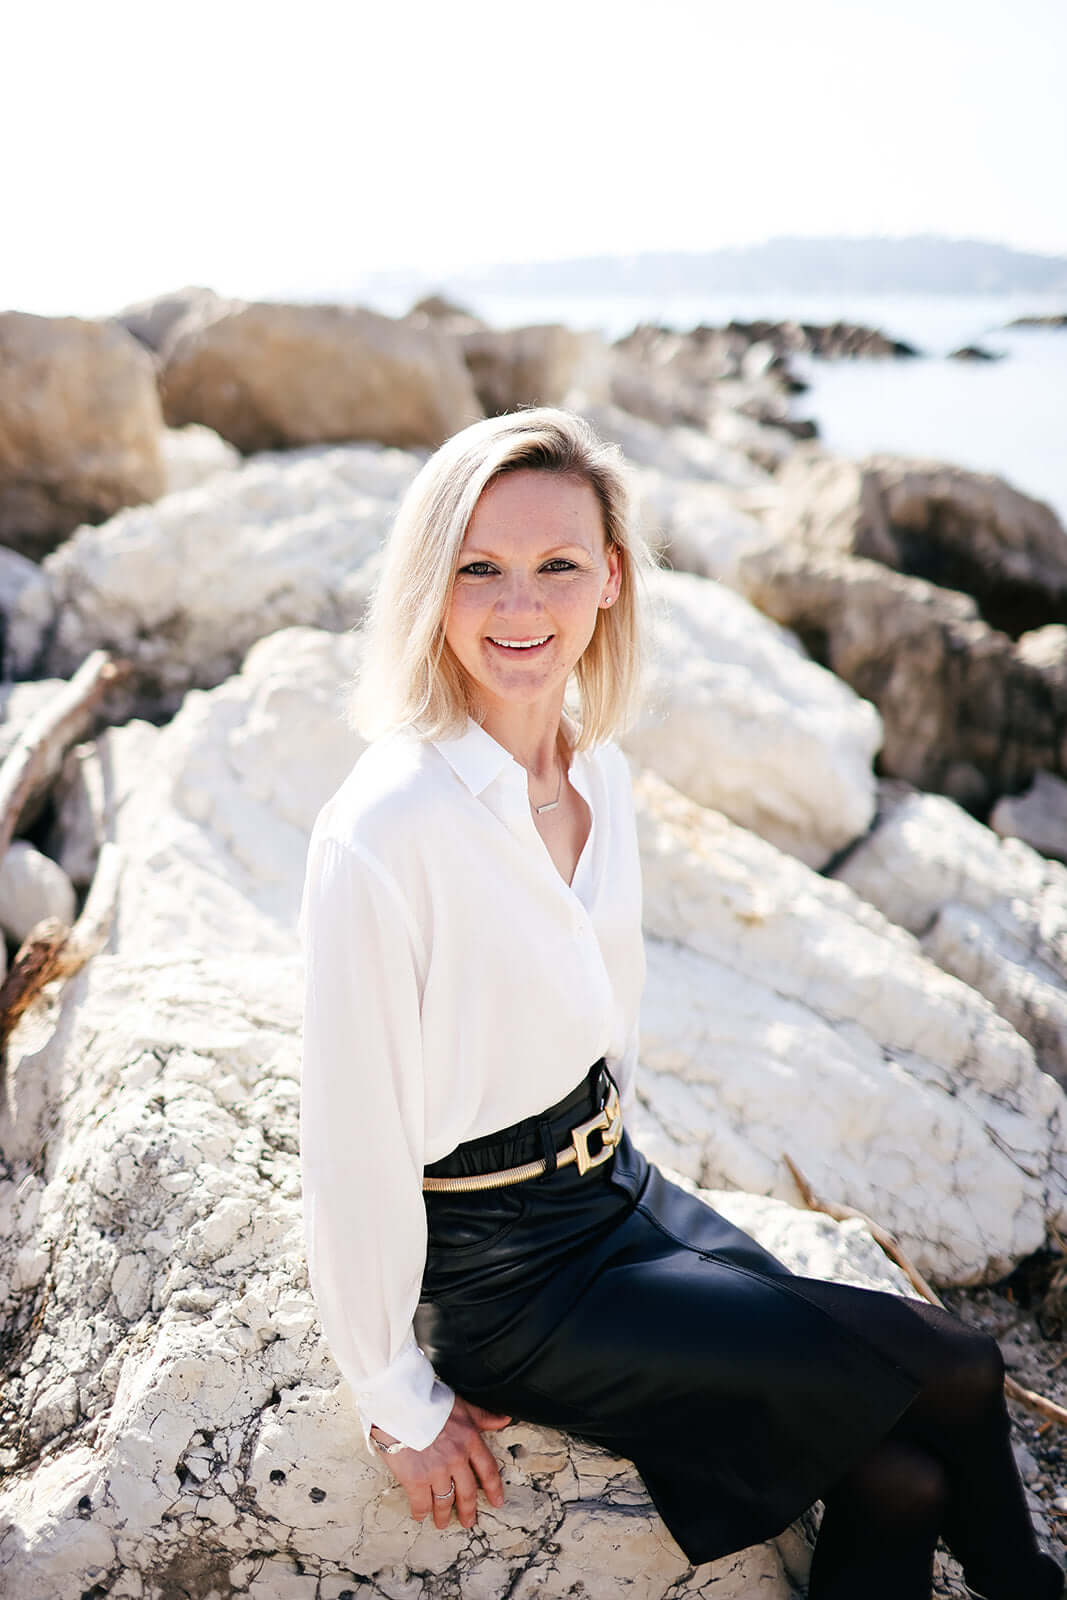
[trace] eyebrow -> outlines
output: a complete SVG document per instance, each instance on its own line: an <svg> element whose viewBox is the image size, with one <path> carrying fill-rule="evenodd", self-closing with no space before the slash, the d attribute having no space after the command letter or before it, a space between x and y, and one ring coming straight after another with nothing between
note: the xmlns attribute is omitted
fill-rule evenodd
<svg viewBox="0 0 1067 1600"><path fill-rule="evenodd" d="M569 551L578 551L586 554L590 553L588 547L580 543L570 542L551 547L539 554L538 560L551 559ZM462 545L459 552L459 559L464 560L480 559L498 561L503 558L487 550Z"/></svg>

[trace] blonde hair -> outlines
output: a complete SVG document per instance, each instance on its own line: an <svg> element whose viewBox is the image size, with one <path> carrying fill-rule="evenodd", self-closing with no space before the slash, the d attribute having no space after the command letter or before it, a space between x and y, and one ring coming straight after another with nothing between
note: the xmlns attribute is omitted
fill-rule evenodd
<svg viewBox="0 0 1067 1600"><path fill-rule="evenodd" d="M453 436L426 462L404 496L387 543L383 570L366 619L364 660L352 704L353 719L366 736L409 725L430 739L459 736L469 716L477 716L467 678L444 640L445 628L462 541L479 498L494 478L524 469L548 472L588 483L599 500L606 544L617 553L622 581L615 605L599 610L593 635L574 672L578 696L576 749L585 748L612 736L626 725L634 711L642 666L641 581L651 558L633 523L628 485L619 447L603 442L583 418L558 409L537 408L479 421Z"/></svg>

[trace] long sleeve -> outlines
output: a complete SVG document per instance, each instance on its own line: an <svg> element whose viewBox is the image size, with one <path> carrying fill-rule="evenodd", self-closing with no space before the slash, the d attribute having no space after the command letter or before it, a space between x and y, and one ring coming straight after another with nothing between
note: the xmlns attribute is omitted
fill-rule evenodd
<svg viewBox="0 0 1067 1600"><path fill-rule="evenodd" d="M423 951L397 886L375 859L356 848L317 833L311 844L302 917L307 963L301 1131L305 1218L310 1278L325 1334L338 1366L356 1395L366 1431L375 1423L413 1448L426 1448L447 1420L454 1399L413 1339L412 1326L425 1262L426 1226L421 1192L424 1128L423 1071L419 988Z"/></svg>

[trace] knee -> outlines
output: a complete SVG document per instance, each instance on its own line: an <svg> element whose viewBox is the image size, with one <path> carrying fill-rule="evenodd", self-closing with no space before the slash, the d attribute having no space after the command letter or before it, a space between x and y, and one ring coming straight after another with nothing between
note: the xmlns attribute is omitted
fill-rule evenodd
<svg viewBox="0 0 1067 1600"><path fill-rule="evenodd" d="M976 1416L987 1412L1002 1398L1005 1373L1004 1359L997 1341L989 1335L969 1330L969 1336L960 1354L948 1384L948 1390L963 1415Z"/></svg>
<svg viewBox="0 0 1067 1600"><path fill-rule="evenodd" d="M847 1475L839 1487L840 1498L849 1503L854 1516L868 1525L903 1534L917 1530L936 1531L941 1525L949 1497L949 1484L945 1468L936 1456L916 1445L891 1439L883 1443L857 1468Z"/></svg>

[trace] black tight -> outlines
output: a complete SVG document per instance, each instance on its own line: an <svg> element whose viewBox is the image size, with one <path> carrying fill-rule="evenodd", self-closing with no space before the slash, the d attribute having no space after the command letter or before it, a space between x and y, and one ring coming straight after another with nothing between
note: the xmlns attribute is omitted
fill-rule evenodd
<svg viewBox="0 0 1067 1600"><path fill-rule="evenodd" d="M1064 1586L1058 1565L1039 1552L1011 1447L1009 1419L1003 1395L1003 1363L996 1342L932 1306L830 1284L806 1286L832 1313L911 1372L923 1385L914 1402L884 1441L828 1491L810 1579L810 1600L930 1600L934 1549L940 1535L962 1565L969 1587L990 1600L1059 1600Z"/></svg>

